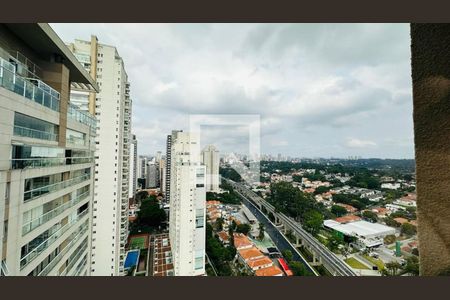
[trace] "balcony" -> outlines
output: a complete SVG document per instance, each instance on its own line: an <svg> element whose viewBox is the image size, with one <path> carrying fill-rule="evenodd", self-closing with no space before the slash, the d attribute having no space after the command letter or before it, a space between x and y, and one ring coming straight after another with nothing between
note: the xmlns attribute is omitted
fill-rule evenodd
<svg viewBox="0 0 450 300"><path fill-rule="evenodd" d="M95 117L88 112L81 111L77 106L72 103L69 103L67 115L68 115L68 117L76 121L84 124L90 126L92 131L96 132L96 126L97 122Z"/></svg>
<svg viewBox="0 0 450 300"><path fill-rule="evenodd" d="M59 206L52 210L35 219L28 222L23 225L22 230L22 234L23 236L38 227L59 215L68 209L75 206L77 204L86 199L89 195L89 191L86 192L78 196L72 200L60 206Z"/></svg>
<svg viewBox="0 0 450 300"><path fill-rule="evenodd" d="M80 183L89 179L90 179L90 174L87 174L67 180L59 182L52 184L27 191L24 194L24 201L25 203L29 201L34 199L52 192L54 192L76 184Z"/></svg>
<svg viewBox="0 0 450 300"><path fill-rule="evenodd" d="M70 261L66 268L58 275L60 276L67 276L68 272L73 268L75 264L86 250L87 250L87 242L84 246L79 249L78 250L75 255Z"/></svg>
<svg viewBox="0 0 450 300"><path fill-rule="evenodd" d="M19 126L15 125L14 128L14 135L17 136L27 137L37 139L53 141L58 141L58 135L56 134L24 127Z"/></svg>
<svg viewBox="0 0 450 300"><path fill-rule="evenodd" d="M45 157L41 158L35 158L15 159L11 159L11 169L20 169L39 168L56 166L67 165L80 164L89 163L93 163L94 160L93 157Z"/></svg>
<svg viewBox="0 0 450 300"><path fill-rule="evenodd" d="M55 111L59 112L59 105L60 94L55 90L38 79L30 79L23 77L16 73L16 66L0 57L0 86L15 93Z"/></svg>
<svg viewBox="0 0 450 300"><path fill-rule="evenodd" d="M80 239L88 230L88 226L83 226L75 236L60 252L38 275L39 276L46 276L55 266L64 256ZM70 264L69 264L64 271L67 272L74 265L70 266ZM82 249L78 252L84 252L87 248L87 243L86 246L81 248Z"/></svg>
<svg viewBox="0 0 450 300"><path fill-rule="evenodd" d="M0 267L0 276L8 276L9 274L9 270L6 264L5 260L1 260Z"/></svg>
<svg viewBox="0 0 450 300"><path fill-rule="evenodd" d="M88 214L89 209L84 210L84 211L77 215L77 218L71 222L66 224L61 227L44 241L31 251L21 258L20 265L21 269L23 269L45 250L49 247L75 224Z"/></svg>

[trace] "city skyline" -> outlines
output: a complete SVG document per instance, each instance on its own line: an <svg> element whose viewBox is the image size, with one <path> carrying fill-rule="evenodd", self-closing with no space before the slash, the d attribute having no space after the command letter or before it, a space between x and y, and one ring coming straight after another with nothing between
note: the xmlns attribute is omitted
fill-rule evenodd
<svg viewBox="0 0 450 300"><path fill-rule="evenodd" d="M120 54L127 62L128 74L133 85L132 97L139 110L133 114L134 131L140 144L139 155L165 150L165 136L174 128L188 130L188 119L191 114L261 114L261 152L296 157L341 157L355 156L379 158L413 158L412 105L408 25L403 24L134 24L51 24L64 41L88 37L94 32L104 43L118 45ZM223 152L247 146L245 133L235 128L219 128L205 133L213 137L204 144L214 144ZM221 143L213 141L219 135Z"/></svg>

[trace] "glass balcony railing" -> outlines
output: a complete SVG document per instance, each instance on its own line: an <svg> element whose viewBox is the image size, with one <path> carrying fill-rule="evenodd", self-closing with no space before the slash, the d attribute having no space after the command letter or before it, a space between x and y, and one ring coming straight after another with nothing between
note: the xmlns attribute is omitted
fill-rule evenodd
<svg viewBox="0 0 450 300"><path fill-rule="evenodd" d="M83 269L87 264L87 257L85 257L82 261L77 267L76 271L75 276L80 276Z"/></svg>
<svg viewBox="0 0 450 300"><path fill-rule="evenodd" d="M21 270L36 258L36 257L49 247L75 224L85 216L86 216L89 210L87 209L76 216L78 217L71 222L61 227L44 241L31 251L21 258L20 263Z"/></svg>
<svg viewBox="0 0 450 300"><path fill-rule="evenodd" d="M59 100L61 95L55 90L41 81L36 79L29 79L16 74L15 66L2 58L0 58L0 86L33 101L53 110L59 112L60 106Z"/></svg>
<svg viewBox="0 0 450 300"><path fill-rule="evenodd" d="M86 243L82 244L82 247L79 248L75 254L74 252L72 259L70 259L70 261L64 269L59 275L60 276L66 276L70 270L74 267L75 264L86 250L88 246L87 240Z"/></svg>
<svg viewBox="0 0 450 300"><path fill-rule="evenodd" d="M73 103L69 103L68 109L68 113L67 113L69 117L77 121L86 125L90 126L95 133L96 129L96 118L90 114L90 113L79 110L79 108L75 105Z"/></svg>
<svg viewBox="0 0 450 300"><path fill-rule="evenodd" d="M69 143L75 145L85 146L86 144L86 143L85 139L80 137L70 136L71 137L67 137L67 143Z"/></svg>
<svg viewBox="0 0 450 300"><path fill-rule="evenodd" d="M52 192L54 192L76 184L80 183L89 179L90 179L90 174L86 174L81 176L66 180L45 186L44 186L27 191L25 191L24 196L24 202L27 202L36 198Z"/></svg>
<svg viewBox="0 0 450 300"><path fill-rule="evenodd" d="M75 205L79 203L88 197L90 193L88 191L67 202L46 213L39 217L28 222L23 225L22 230L22 235L24 235L30 232L36 228L38 227L59 215L68 209L75 206Z"/></svg>
<svg viewBox="0 0 450 300"><path fill-rule="evenodd" d="M38 139L53 141L58 141L58 135L56 134L24 127L19 126L15 125L14 128L14 135Z"/></svg>
<svg viewBox="0 0 450 300"><path fill-rule="evenodd" d="M11 169L17 169L38 168L56 166L77 164L90 163L94 161L93 157L51 157L53 158L47 157L40 158L35 158L15 159L11 159Z"/></svg>
<svg viewBox="0 0 450 300"><path fill-rule="evenodd" d="M40 276L45 276L54 268L57 263L61 261L62 257L71 249L72 249L73 245L77 243L80 239L88 230L88 226L87 225L82 227L81 228L75 235L67 245L61 250L59 254L50 261L48 265L44 267L44 269L37 275ZM86 241L86 245L79 250L79 253L75 254L79 257L87 248L87 243ZM68 265L65 270L70 270L69 265Z"/></svg>

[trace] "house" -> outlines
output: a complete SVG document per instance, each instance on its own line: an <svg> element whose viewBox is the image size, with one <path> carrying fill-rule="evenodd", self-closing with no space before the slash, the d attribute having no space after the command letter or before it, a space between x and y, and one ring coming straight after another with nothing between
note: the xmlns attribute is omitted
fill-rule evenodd
<svg viewBox="0 0 450 300"><path fill-rule="evenodd" d="M219 240L223 243L221 244L228 245L230 242L230 237L228 233L224 231L220 231L219 233L218 231L218 236Z"/></svg>
<svg viewBox="0 0 450 300"><path fill-rule="evenodd" d="M270 267L273 265L273 261L269 258L265 256L264 257L248 261L247 264L251 270L252 269L254 271L261 269Z"/></svg>
<svg viewBox="0 0 450 300"><path fill-rule="evenodd" d="M381 184L381 188L386 189L396 190L400 188L401 186L401 184L399 183L392 183L388 182L390 183L383 183Z"/></svg>
<svg viewBox="0 0 450 300"><path fill-rule="evenodd" d="M241 233L235 233L233 234L234 240L234 245L237 251L238 250L249 249L253 247L254 247L253 243L249 240L247 236Z"/></svg>
<svg viewBox="0 0 450 300"><path fill-rule="evenodd" d="M266 268L260 269L256 271L255 270L255 275L258 276L283 276L283 273L281 269L274 265L273 266Z"/></svg>
<svg viewBox="0 0 450 300"><path fill-rule="evenodd" d="M402 225L402 224L409 223L409 222L406 218L398 217L396 218L393 219L393 220Z"/></svg>
<svg viewBox="0 0 450 300"><path fill-rule="evenodd" d="M348 213L354 213L358 211L359 210L354 207L350 205L341 203L337 203L336 205L340 206L345 208Z"/></svg>
<svg viewBox="0 0 450 300"><path fill-rule="evenodd" d="M339 217L333 220L342 224L343 224L347 223L361 220L361 218L357 216L353 215L346 215L348 216Z"/></svg>
<svg viewBox="0 0 450 300"><path fill-rule="evenodd" d="M383 198L384 197L380 194L373 194L375 195L370 195L367 197L365 197L369 199L369 201L374 202L378 202L382 200Z"/></svg>
<svg viewBox="0 0 450 300"><path fill-rule="evenodd" d="M370 210L376 214L378 218L384 218L389 215L389 210L387 208L379 207L375 207L377 208L373 208Z"/></svg>

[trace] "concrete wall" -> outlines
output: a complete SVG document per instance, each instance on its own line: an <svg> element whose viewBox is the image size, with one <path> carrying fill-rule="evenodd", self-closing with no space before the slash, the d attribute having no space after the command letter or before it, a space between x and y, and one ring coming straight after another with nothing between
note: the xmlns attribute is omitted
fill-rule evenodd
<svg viewBox="0 0 450 300"><path fill-rule="evenodd" d="M412 75L413 83L414 120L418 205L420 271L421 275L436 275L445 273L449 274L450 268L450 25L438 24L411 24Z"/></svg>

